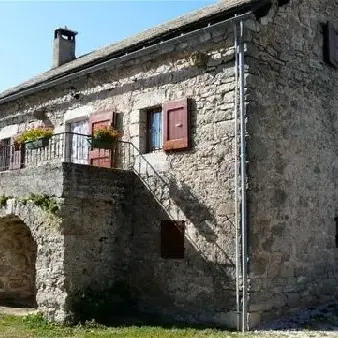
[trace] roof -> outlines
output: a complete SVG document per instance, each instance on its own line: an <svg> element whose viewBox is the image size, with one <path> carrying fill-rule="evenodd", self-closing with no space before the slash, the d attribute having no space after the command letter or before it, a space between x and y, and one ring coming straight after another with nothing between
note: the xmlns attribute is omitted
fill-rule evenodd
<svg viewBox="0 0 338 338"><path fill-rule="evenodd" d="M0 94L0 100L12 95L28 89L33 88L41 84L84 69L117 56L125 54L128 51L134 51L153 43L170 38L181 33L187 32L211 20L220 20L236 13L241 13L248 10L254 5L264 4L268 0L223 0L218 3L187 14L170 21L118 42L94 51L71 61L59 67L51 69L15 87L6 90Z"/></svg>

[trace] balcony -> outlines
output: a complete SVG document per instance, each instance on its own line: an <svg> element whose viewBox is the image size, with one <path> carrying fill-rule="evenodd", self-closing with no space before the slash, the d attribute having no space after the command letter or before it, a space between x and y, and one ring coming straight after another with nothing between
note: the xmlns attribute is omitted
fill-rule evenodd
<svg viewBox="0 0 338 338"><path fill-rule="evenodd" d="M0 171L15 170L23 168L35 167L46 164L69 163L98 166L96 167L116 168L126 170L132 170L139 154L138 149L132 144L128 142L119 141L114 144L111 149L92 147L91 142L91 136L77 133L66 132L55 134L49 139L43 139L38 146L33 142L28 142L19 149L8 142L0 145Z"/></svg>

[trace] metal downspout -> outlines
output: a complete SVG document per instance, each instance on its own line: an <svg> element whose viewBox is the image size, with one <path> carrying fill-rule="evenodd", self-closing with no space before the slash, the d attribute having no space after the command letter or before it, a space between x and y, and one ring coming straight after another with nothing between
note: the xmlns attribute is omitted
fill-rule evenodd
<svg viewBox="0 0 338 338"><path fill-rule="evenodd" d="M240 100L240 132L241 172L241 212L242 252L242 331L245 332L248 328L247 308L248 304L247 285L247 218L247 211L246 188L247 184L246 167L246 118L245 95L245 85L244 62L244 27L242 19L240 22L240 32L239 55L239 76L240 94L239 92Z"/></svg>
<svg viewBox="0 0 338 338"><path fill-rule="evenodd" d="M234 32L234 40L235 62L235 128L234 133L235 146L234 162L235 180L234 179L235 187L235 254L236 276L236 326L238 332L240 329L241 312L240 311L240 262L240 244L239 240L240 236L239 213L239 195L238 182L239 184L238 175L238 42L237 25L236 21L233 26Z"/></svg>

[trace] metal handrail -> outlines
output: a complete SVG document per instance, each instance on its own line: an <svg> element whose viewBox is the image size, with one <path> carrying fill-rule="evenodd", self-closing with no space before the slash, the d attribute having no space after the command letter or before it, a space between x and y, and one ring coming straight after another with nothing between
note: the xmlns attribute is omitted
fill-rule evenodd
<svg viewBox="0 0 338 338"><path fill-rule="evenodd" d="M13 141L9 144L0 145L0 171L2 171L18 169L29 166L34 166L51 161L62 162L72 162L84 164L90 164L90 153L93 149L88 142L92 137L91 135L65 131L67 132L56 133L49 137L27 142L19 147L15 146ZM105 148L94 148L101 153L108 156ZM42 144L36 147L37 141ZM116 153L116 149L110 149Z"/></svg>
<svg viewBox="0 0 338 338"><path fill-rule="evenodd" d="M131 148L137 152L137 156L139 156L147 165L148 166L152 169L155 174L164 184L168 185L168 182L165 181L162 176L159 175L156 170L151 163L147 160L136 146L132 143L128 141L117 141L124 144L128 144Z"/></svg>

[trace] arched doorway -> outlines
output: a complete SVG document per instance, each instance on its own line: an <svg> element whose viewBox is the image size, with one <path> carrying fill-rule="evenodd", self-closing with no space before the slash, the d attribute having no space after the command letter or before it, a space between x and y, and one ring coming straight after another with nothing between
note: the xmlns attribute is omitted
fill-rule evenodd
<svg viewBox="0 0 338 338"><path fill-rule="evenodd" d="M36 307L35 266L37 251L37 246L27 225L16 216L10 215L0 218L0 302L0 306L31 307Z"/></svg>

